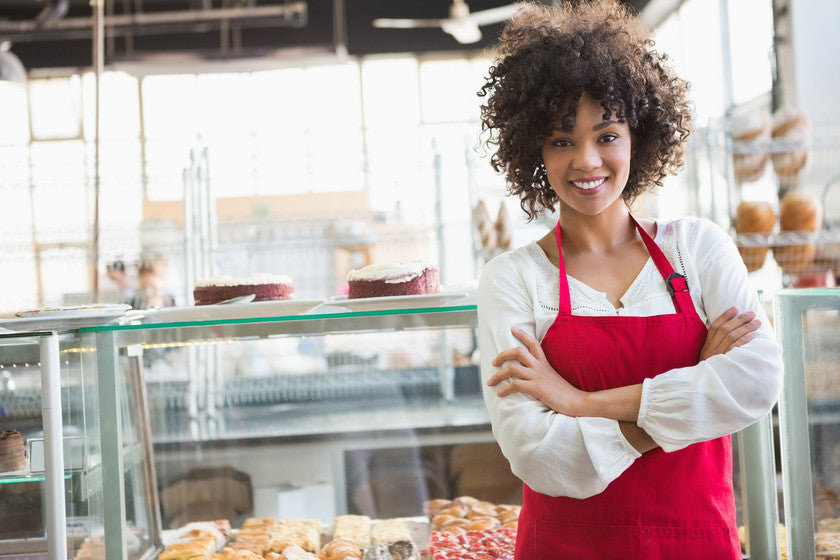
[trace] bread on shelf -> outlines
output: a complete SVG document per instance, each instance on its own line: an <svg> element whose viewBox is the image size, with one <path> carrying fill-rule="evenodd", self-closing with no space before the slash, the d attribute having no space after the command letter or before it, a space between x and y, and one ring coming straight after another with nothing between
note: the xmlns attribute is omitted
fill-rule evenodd
<svg viewBox="0 0 840 560"><path fill-rule="evenodd" d="M780 234L776 243L773 247L773 254L776 261L786 274L800 274L806 271L814 261L817 247L815 240L816 234L822 226L822 206L816 195L804 189L792 189L785 194L780 201L779 220Z"/></svg>
<svg viewBox="0 0 840 560"><path fill-rule="evenodd" d="M795 185L806 165L808 157L807 146L810 140L811 130L811 123L808 114L796 107L782 107L773 116L772 137L777 143L777 147L771 155L772 167L782 183L786 185Z"/></svg>
<svg viewBox="0 0 840 560"><path fill-rule="evenodd" d="M762 267L769 249L767 238L774 230L777 218L775 210L770 203L763 201L743 201L737 206L734 226L737 233L743 237L738 244L738 249L749 273Z"/></svg>
<svg viewBox="0 0 840 560"><path fill-rule="evenodd" d="M740 183L757 181L764 173L769 157L767 145L771 135L771 119L767 112L758 109L754 109L738 117L733 123L731 131L732 139L737 143L733 155L734 178Z"/></svg>

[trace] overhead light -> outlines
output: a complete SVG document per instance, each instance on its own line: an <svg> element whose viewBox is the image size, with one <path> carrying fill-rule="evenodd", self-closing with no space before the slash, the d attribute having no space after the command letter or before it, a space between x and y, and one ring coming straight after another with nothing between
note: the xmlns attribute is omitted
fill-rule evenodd
<svg viewBox="0 0 840 560"><path fill-rule="evenodd" d="M0 82L9 82L21 85L27 84L27 76L24 66L15 54L10 51L11 43L8 41L2 41L0 44Z"/></svg>

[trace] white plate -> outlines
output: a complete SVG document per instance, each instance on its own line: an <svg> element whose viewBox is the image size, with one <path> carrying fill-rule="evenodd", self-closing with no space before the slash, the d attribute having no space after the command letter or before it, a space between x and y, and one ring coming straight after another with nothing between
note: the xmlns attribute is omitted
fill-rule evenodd
<svg viewBox="0 0 840 560"><path fill-rule="evenodd" d="M99 305L68 307L55 307L17 312L18 317L0 320L0 328L18 332L27 332L43 330L68 330L88 326L109 324L125 314L131 307L127 305Z"/></svg>
<svg viewBox="0 0 840 560"><path fill-rule="evenodd" d="M124 314L132 306L125 304L95 304L91 305L42 308L17 312L16 316L20 318L75 318L87 316L118 316Z"/></svg>
<svg viewBox="0 0 840 560"><path fill-rule="evenodd" d="M348 299L347 296L335 296L325 301L325 306L340 307L352 312L429 308L433 308L457 305L470 305L475 303L466 291L452 291L435 294L429 294Z"/></svg>
<svg viewBox="0 0 840 560"><path fill-rule="evenodd" d="M254 318L281 317L301 314L321 304L324 299L294 300L284 300L196 306L176 307L163 308L146 312L142 319L142 323L209 321L245 319Z"/></svg>

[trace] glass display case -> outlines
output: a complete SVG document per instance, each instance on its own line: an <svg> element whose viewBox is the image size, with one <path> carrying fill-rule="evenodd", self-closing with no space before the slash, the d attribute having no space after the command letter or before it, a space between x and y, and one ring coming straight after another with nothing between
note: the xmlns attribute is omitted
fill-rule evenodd
<svg viewBox="0 0 840 560"><path fill-rule="evenodd" d="M34 484L40 501L51 473L59 473L60 494L37 506L38 523L25 524L32 535L1 535L0 547L16 555L34 537L42 543L67 542L67 550L50 551L50 558L144 559L160 552L167 529L210 519L227 519L234 528L249 516L306 517L328 522L336 514L355 513L377 518L421 516L424 500L469 495L495 503L521 504L521 482L512 475L493 438L483 401L476 357L476 309L474 297L463 295L451 298L356 302L284 302L162 309L69 331L4 335L0 339L1 371L15 369L0 391L3 427L11 420L26 431L29 449L28 473L1 475L0 493ZM768 417L733 437L736 458L734 478L746 551L750 559L778 558L776 488L772 417ZM38 380L58 380L59 419L47 424L49 384ZM46 340L55 345L57 360L45 360ZM55 465L47 451L57 446L63 464ZM64 529L67 538L49 529L49 522Z"/></svg>
<svg viewBox="0 0 840 560"><path fill-rule="evenodd" d="M437 295L365 300L284 301L152 310L134 324L112 324L80 329L86 334L95 334L99 354L112 353L114 362L99 362L117 370L139 368L145 381L164 529L214 517L229 519L234 526L249 516L314 517L326 522L339 513L359 513L375 518L423 515L423 501L433 498L471 494L500 504L521 501L521 483L512 475L492 436L482 398L475 350L476 307L474 298L464 291Z"/></svg>
<svg viewBox="0 0 840 560"><path fill-rule="evenodd" d="M775 298L776 329L784 350L784 383L779 405L780 440L784 494L784 522L787 544L787 557L795 560L819 558L840 558L840 364L840 289L797 289L780 291Z"/></svg>
<svg viewBox="0 0 840 560"><path fill-rule="evenodd" d="M66 329L0 334L0 426L9 437L4 440L4 454L22 444L26 465L5 465L0 476L0 555L21 558L121 558L138 560L153 556L161 543L150 442L143 407L144 397L139 372L105 367L96 351L96 335Z"/></svg>

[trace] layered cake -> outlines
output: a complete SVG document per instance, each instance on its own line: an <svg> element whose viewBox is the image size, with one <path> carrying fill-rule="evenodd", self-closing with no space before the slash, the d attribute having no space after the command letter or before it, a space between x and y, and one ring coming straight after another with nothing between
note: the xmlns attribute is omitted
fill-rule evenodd
<svg viewBox="0 0 840 560"><path fill-rule="evenodd" d="M204 279L195 283L193 294L195 305L205 305L218 303L233 298L254 295L254 301L286 300L294 298L294 287L292 279L285 275L257 274L249 277L239 278L228 276L221 276Z"/></svg>
<svg viewBox="0 0 840 560"><path fill-rule="evenodd" d="M10 429L0 432L0 472L5 472L20 471L26 469L26 460L24 448L24 441L22 435L16 429Z"/></svg>
<svg viewBox="0 0 840 560"><path fill-rule="evenodd" d="M440 275L439 268L419 261L387 264L374 264L351 271L346 275L349 289L348 298L352 299L357 298L434 294L440 291L439 281Z"/></svg>

